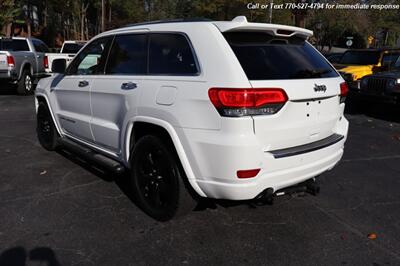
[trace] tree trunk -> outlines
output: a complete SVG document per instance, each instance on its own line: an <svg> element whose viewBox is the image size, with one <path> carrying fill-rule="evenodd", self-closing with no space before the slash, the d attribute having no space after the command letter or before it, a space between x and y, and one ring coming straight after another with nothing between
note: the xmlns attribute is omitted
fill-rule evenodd
<svg viewBox="0 0 400 266"><path fill-rule="evenodd" d="M78 40L77 31L77 24L75 18L72 23L73 23L73 35L75 40Z"/></svg>
<svg viewBox="0 0 400 266"><path fill-rule="evenodd" d="M85 40L89 40L89 35L88 22L87 18L85 18Z"/></svg>
<svg viewBox="0 0 400 266"><path fill-rule="evenodd" d="M105 0L101 0L101 32L104 32L105 30Z"/></svg>
<svg viewBox="0 0 400 266"><path fill-rule="evenodd" d="M44 27L48 27L47 26L48 21L47 23L48 13L48 5L47 1L48 0L44 1L44 10L43 14L44 12L43 25Z"/></svg>
<svg viewBox="0 0 400 266"><path fill-rule="evenodd" d="M6 37L10 38L11 36L12 38L12 31L11 33L12 29L12 23L8 23L10 24L7 24L6 29Z"/></svg>
<svg viewBox="0 0 400 266"><path fill-rule="evenodd" d="M32 36L31 23L29 19L26 24L27 24L27 36L30 37Z"/></svg>
<svg viewBox="0 0 400 266"><path fill-rule="evenodd" d="M89 6L89 2L85 7L84 3L82 3L81 18L81 35L80 33L81 40L85 40L85 29L86 13Z"/></svg>
<svg viewBox="0 0 400 266"><path fill-rule="evenodd" d="M108 20L109 26L111 24L112 16L112 7L110 1L109 3L109 7L108 11L109 11L108 16Z"/></svg>
<svg viewBox="0 0 400 266"><path fill-rule="evenodd" d="M84 17L85 19L84 15L85 17L84 9L84 5L82 2L81 16L81 20L80 27L81 25L80 34L80 40L83 40L84 38Z"/></svg>
<svg viewBox="0 0 400 266"><path fill-rule="evenodd" d="M294 13L295 19L295 26L304 28L305 26L305 11L301 10L296 10L295 15Z"/></svg>

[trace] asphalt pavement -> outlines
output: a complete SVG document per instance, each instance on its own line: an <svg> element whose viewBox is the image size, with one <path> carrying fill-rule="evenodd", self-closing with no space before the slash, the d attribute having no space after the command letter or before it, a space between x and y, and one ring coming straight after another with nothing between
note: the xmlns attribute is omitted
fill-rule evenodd
<svg viewBox="0 0 400 266"><path fill-rule="evenodd" d="M124 176L114 176L68 152L46 152L38 143L35 132L35 113L33 96L21 97L11 93L0 94L0 265L174 265L178 264L203 265L400 265L400 111L382 107L369 108L367 113L350 112L347 116L351 124L343 160L331 171L324 174L319 178L321 192L318 196L298 195L277 198L273 205L256 206L242 202L211 202L181 219L165 223L156 222L144 214L135 204Z"/></svg>

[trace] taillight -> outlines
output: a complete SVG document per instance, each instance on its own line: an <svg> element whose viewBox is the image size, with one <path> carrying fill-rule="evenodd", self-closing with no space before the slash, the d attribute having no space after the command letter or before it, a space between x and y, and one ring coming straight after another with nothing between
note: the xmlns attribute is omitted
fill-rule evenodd
<svg viewBox="0 0 400 266"><path fill-rule="evenodd" d="M15 67L15 61L13 56L7 56L7 63L9 67Z"/></svg>
<svg viewBox="0 0 400 266"><path fill-rule="evenodd" d="M218 88L211 88L208 93L212 103L222 116L234 117L238 117L252 115L264 115L273 114L279 111L287 101L289 99L283 89L277 88L244 89Z"/></svg>
<svg viewBox="0 0 400 266"><path fill-rule="evenodd" d="M348 86L346 82L344 82L340 84L340 103L344 103L347 95L348 93Z"/></svg>
<svg viewBox="0 0 400 266"><path fill-rule="evenodd" d="M48 56L44 56L43 60L44 68L47 68L45 69L49 68Z"/></svg>

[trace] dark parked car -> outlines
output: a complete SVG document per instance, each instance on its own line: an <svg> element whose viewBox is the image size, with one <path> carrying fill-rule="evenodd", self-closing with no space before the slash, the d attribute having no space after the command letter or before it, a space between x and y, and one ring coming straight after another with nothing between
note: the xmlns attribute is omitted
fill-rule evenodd
<svg viewBox="0 0 400 266"><path fill-rule="evenodd" d="M361 98L371 100L375 102L384 102L391 103L400 104L400 56L393 65L388 67L390 69L387 71L368 75L361 79L359 95L364 97Z"/></svg>

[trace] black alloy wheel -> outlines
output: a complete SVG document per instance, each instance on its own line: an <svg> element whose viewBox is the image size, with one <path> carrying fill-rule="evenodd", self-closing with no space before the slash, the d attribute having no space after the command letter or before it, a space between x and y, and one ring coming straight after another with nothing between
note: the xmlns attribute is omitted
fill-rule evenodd
<svg viewBox="0 0 400 266"><path fill-rule="evenodd" d="M186 177L181 169L176 155L167 148L168 146L163 143L160 138L152 135L148 135L139 139L135 146L132 156L131 165L131 174L133 190L140 206L148 215L160 221L166 221L172 219L173 217L180 216L194 209L196 202L190 193L188 186L185 185Z"/></svg>

